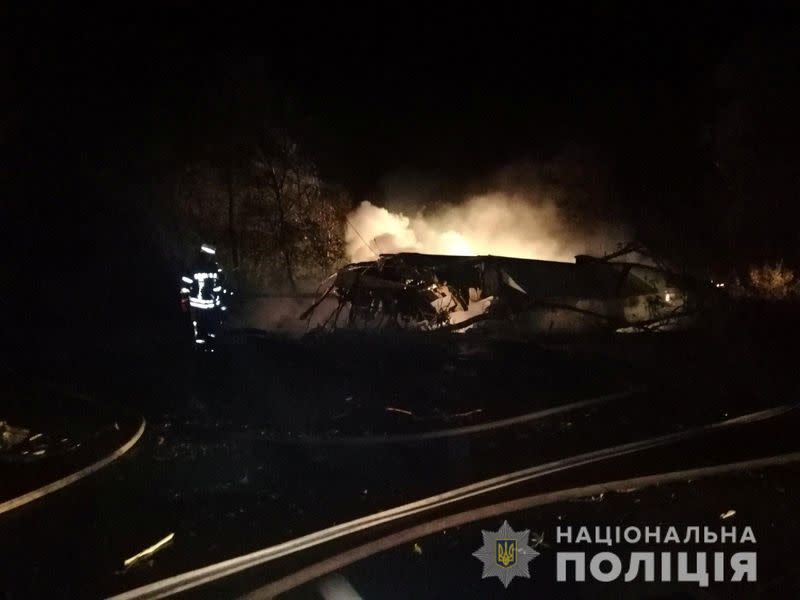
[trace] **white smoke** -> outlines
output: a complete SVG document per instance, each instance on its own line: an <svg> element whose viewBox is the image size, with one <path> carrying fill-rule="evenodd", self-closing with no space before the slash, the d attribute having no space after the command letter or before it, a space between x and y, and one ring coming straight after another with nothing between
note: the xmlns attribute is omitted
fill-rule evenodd
<svg viewBox="0 0 800 600"><path fill-rule="evenodd" d="M572 261L576 254L586 253L601 254L612 251L616 243L625 240L619 228L588 233L569 223L553 201L536 200L528 195L497 192L470 197L458 205L448 205L411 215L395 213L364 200L350 215L345 237L348 255L352 262L372 260L380 253L411 252L457 255L491 255L547 260Z"/></svg>

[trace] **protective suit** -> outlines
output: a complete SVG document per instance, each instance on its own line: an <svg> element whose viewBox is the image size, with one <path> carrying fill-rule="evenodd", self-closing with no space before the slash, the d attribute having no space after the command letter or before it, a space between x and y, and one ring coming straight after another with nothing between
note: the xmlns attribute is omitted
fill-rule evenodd
<svg viewBox="0 0 800 600"><path fill-rule="evenodd" d="M182 276L180 292L181 300L181 309L190 315L194 334L195 346L205 351L213 351L214 343L223 321L227 307L225 301L228 294L222 269L215 259L216 252L215 248L207 244L203 244L191 272Z"/></svg>

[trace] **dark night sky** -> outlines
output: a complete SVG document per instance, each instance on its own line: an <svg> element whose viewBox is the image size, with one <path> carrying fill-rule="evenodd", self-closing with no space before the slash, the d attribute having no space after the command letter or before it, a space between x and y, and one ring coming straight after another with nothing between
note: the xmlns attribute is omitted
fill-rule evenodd
<svg viewBox="0 0 800 600"><path fill-rule="evenodd" d="M358 21L318 19L313 22L268 15L239 26L207 14L188 14L181 25L121 19L106 27L86 15L62 23L56 18L27 19L18 25L19 51L12 64L23 121L38 129L34 143L64 142L63 154L95 160L95 155L147 164L154 146L176 156L203 139L220 115L229 86L236 87L246 104L266 97L291 106L313 133L316 152L326 168L346 183L367 191L384 172L401 167L442 169L456 178L526 157L550 157L570 145L584 145L628 159L625 153L642 138L678 128L693 131L701 120L713 120L718 107L716 72L726 61L738 61L737 50L753 50L777 37L794 46L796 29L777 11L701 11L603 14L586 8L552 16L536 10L524 13L479 14L462 23L457 14L384 13L362 14Z"/></svg>
<svg viewBox="0 0 800 600"><path fill-rule="evenodd" d="M6 10L12 34L7 63L8 103L2 130L9 222L15 222L12 247L40 270L64 272L83 281L114 281L112 265L127 264L147 234L143 212L156 195L160 176L197 153L230 121L246 128L267 105L272 116L287 117L326 177L347 187L356 200L375 195L385 175L402 170L433 172L458 186L518 161L548 162L570 153L600 165L605 175L594 211L613 210L646 240L681 236L680 245L698 251L708 246L708 262L720 265L730 256L800 259L796 202L800 173L796 144L798 128L798 15L772 4L755 3L747 9L660 6L647 9L602 11L587 4L554 12L539 5L512 13L488 6L469 17L456 8L436 12L403 5L369 9L355 15L309 10L295 16L230 9L227 14L208 14L188 5L167 15L157 11L136 15ZM750 237L733 239L719 223L750 223Z"/></svg>
<svg viewBox="0 0 800 600"><path fill-rule="evenodd" d="M291 103L324 145L339 156L331 168L350 183L368 188L383 172L402 166L445 169L455 176L527 156L551 155L570 142L620 150L636 129L691 127L697 119L714 118L716 70L727 61L738 61L737 50L782 37L791 46L796 28L777 11L767 14L760 8L731 15L731 11L597 14L588 8L550 17L532 13L485 15L461 24L456 15L378 14L342 25L322 17L312 23L276 16L277 23L261 17L242 27L216 22L213 15L188 14L181 26L121 20L111 27L93 23L87 14L82 27L43 18L19 24L20 49L12 66L24 111L53 134L68 136L71 152L115 150L127 158L141 158L146 143L165 144L180 152L203 136L225 86L235 85L244 96L262 94Z"/></svg>

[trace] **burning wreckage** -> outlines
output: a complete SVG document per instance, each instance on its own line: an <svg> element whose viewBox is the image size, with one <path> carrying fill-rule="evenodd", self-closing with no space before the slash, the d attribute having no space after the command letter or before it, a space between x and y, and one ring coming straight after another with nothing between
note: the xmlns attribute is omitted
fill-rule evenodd
<svg viewBox="0 0 800 600"><path fill-rule="evenodd" d="M569 263L489 256L448 256L411 253L383 254L373 261L350 264L330 276L320 287L324 292L300 318L310 320L314 313L327 312L314 319L323 330L346 328L369 330L465 331L469 329L532 335L588 333L607 331L627 332L681 328L694 324L711 287L693 278L675 273L665 268L630 262L613 261L628 250L601 258L577 256L574 263Z"/></svg>

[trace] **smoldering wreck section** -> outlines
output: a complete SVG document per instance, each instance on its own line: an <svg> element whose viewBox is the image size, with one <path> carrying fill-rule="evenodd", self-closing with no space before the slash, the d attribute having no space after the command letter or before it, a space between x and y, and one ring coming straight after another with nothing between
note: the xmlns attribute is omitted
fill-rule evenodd
<svg viewBox="0 0 800 600"><path fill-rule="evenodd" d="M713 290L711 285L662 268L631 262L617 262L624 252L602 258L579 256L571 263L487 256L448 256L411 253L382 254L375 260L347 265L327 279L320 287L324 291L301 316L316 330L329 331L344 329L369 330L449 331L454 332L477 331L526 335L570 334L664 330L690 327L696 323Z"/></svg>

